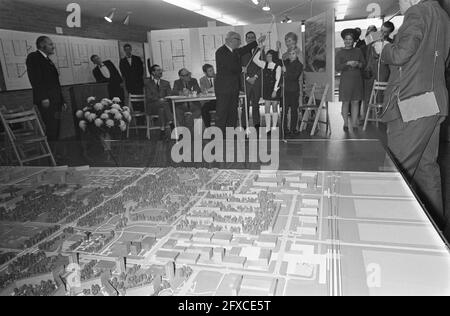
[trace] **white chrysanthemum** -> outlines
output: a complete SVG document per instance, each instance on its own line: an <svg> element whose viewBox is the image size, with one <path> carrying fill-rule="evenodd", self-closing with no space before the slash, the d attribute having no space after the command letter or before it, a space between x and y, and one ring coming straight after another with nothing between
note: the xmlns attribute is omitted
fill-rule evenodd
<svg viewBox="0 0 450 316"><path fill-rule="evenodd" d="M83 120L79 122L79 126L81 130L82 129L84 131L86 130L87 126L87 122Z"/></svg>
<svg viewBox="0 0 450 316"><path fill-rule="evenodd" d="M106 126L110 128L114 127L115 124L113 120L107 120L106 122Z"/></svg>
<svg viewBox="0 0 450 316"><path fill-rule="evenodd" d="M127 127L127 124L122 120L121 119L120 124L119 126L121 131L126 131Z"/></svg>
<svg viewBox="0 0 450 316"><path fill-rule="evenodd" d="M92 113L88 111L84 113L84 118L87 119L88 119L91 114Z"/></svg>
<svg viewBox="0 0 450 316"><path fill-rule="evenodd" d="M104 123L103 122L101 119L97 119L95 120L95 124L98 128L99 127L103 126Z"/></svg>
<svg viewBox="0 0 450 316"><path fill-rule="evenodd" d="M118 113L116 114L115 115L115 119L118 120L122 120L123 117L122 114Z"/></svg>
<svg viewBox="0 0 450 316"><path fill-rule="evenodd" d="M130 108L128 106L124 106L122 109L124 110L122 111L125 111L130 112Z"/></svg>
<svg viewBox="0 0 450 316"><path fill-rule="evenodd" d="M96 98L92 96L88 98L87 101L89 103L97 101L96 100Z"/></svg>
<svg viewBox="0 0 450 316"><path fill-rule="evenodd" d="M97 111L100 111L104 109L104 105L101 103L97 103L94 105L94 109Z"/></svg>
<svg viewBox="0 0 450 316"><path fill-rule="evenodd" d="M121 105L115 104L113 104L111 107L113 109L120 110L123 109L119 106Z"/></svg>
<svg viewBox="0 0 450 316"><path fill-rule="evenodd" d="M115 99L114 97L112 101L115 103L121 103L122 102L120 98L119 97L115 97Z"/></svg>
<svg viewBox="0 0 450 316"><path fill-rule="evenodd" d="M83 111L80 110L76 112L76 116L78 119L82 119L84 115Z"/></svg>
<svg viewBox="0 0 450 316"><path fill-rule="evenodd" d="M109 119L109 115L105 113L103 114L102 114L100 118L104 120L105 120Z"/></svg>
<svg viewBox="0 0 450 316"><path fill-rule="evenodd" d="M89 108L88 107L84 107L83 110L83 112L86 112Z"/></svg>
<svg viewBox="0 0 450 316"><path fill-rule="evenodd" d="M129 112L125 111L124 113L123 111L123 116L126 120L130 122L131 120L131 116Z"/></svg>
<svg viewBox="0 0 450 316"><path fill-rule="evenodd" d="M111 105L112 103L112 101L108 99L104 98L106 99L104 99L100 102L105 106Z"/></svg>
<svg viewBox="0 0 450 316"><path fill-rule="evenodd" d="M92 113L88 116L87 120L90 122L93 122L96 118L97 120L97 115L93 113Z"/></svg>
<svg viewBox="0 0 450 316"><path fill-rule="evenodd" d="M119 110L113 108L110 110L110 114L111 113L115 115L119 113L120 113Z"/></svg>

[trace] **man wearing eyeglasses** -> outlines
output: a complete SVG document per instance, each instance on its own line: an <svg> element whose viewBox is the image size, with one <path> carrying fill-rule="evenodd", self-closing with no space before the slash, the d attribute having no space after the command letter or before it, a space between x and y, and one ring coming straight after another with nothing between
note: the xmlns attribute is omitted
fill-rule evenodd
<svg viewBox="0 0 450 316"><path fill-rule="evenodd" d="M172 94L178 96L195 96L201 93L201 89L198 83L197 79L193 78L191 72L187 69L183 68L178 73L180 79L175 81L173 89ZM183 104L177 104L176 109L176 118L177 126L185 126L185 122L184 118L186 113L191 113L194 120L201 118L201 106L200 102L191 102Z"/></svg>
<svg viewBox="0 0 450 316"><path fill-rule="evenodd" d="M252 42L246 46L240 48L241 44L241 36L235 32L228 32L225 45L218 49L216 53L217 72L215 89L217 100L217 116L216 125L225 133L226 127L236 127L238 118L238 109L241 74L246 71L241 63L241 56L251 53L252 50L258 47L258 44L265 41L266 36L262 36L258 41Z"/></svg>

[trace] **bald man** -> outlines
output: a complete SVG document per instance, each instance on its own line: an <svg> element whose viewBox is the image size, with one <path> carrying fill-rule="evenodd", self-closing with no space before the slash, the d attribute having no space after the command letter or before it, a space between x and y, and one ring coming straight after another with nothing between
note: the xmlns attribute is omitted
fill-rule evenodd
<svg viewBox="0 0 450 316"><path fill-rule="evenodd" d="M449 55L450 49L450 18L436 0L399 0L400 8L405 17L404 23L399 30L393 44L387 44L383 50L381 56L382 62L391 67L391 73L385 99L384 112L382 120L387 123L388 146L399 166L413 186L430 214L441 229L445 227L445 221L440 169L437 162L439 147L439 137L441 124L448 114L449 98L445 80L445 69L450 61ZM398 99L403 101L430 91L435 93L440 113L432 116L423 117L411 122L404 122L398 104ZM432 104L423 104L424 109Z"/></svg>
<svg viewBox="0 0 450 316"><path fill-rule="evenodd" d="M246 71L242 66L241 60L241 56L251 53L252 50L258 47L258 43L265 41L265 35L257 41L252 42L241 48L241 35L235 32L228 32L225 45L218 49L216 53L217 72L215 90L217 99L216 122L216 126L220 128L225 132L226 127L236 127L238 119L238 109L241 74Z"/></svg>

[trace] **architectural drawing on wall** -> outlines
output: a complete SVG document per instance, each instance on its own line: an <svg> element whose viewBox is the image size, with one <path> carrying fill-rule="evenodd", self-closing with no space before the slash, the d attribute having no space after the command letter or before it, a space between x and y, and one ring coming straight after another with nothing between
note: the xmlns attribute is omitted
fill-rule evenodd
<svg viewBox="0 0 450 316"><path fill-rule="evenodd" d="M55 51L57 56L57 62L56 64L58 68L69 68L69 53L68 48L66 43L58 43L57 42Z"/></svg>
<svg viewBox="0 0 450 316"><path fill-rule="evenodd" d="M11 89L11 87L19 89L25 83L25 87L29 87L26 65L26 56L33 51L35 46L34 47L33 41L26 39L18 39L12 35L7 37L0 37L0 49L1 47L0 57L2 64L4 81L7 89Z"/></svg>
<svg viewBox="0 0 450 316"><path fill-rule="evenodd" d="M60 81L62 85L69 85L95 82L92 73L93 66L90 60L91 55L95 53L103 57L103 59L110 59L117 67L119 60L118 42L113 40L105 40L53 35L49 35L55 45L55 54L50 57L58 69L60 76ZM13 90L30 89L31 87L27 73L26 64L26 59L29 54L36 50L35 41L42 34L5 30L0 30L0 61L6 89Z"/></svg>
<svg viewBox="0 0 450 316"><path fill-rule="evenodd" d="M202 59L201 64L211 64L215 66L215 54L218 49L225 44L226 37L228 32L234 31L234 28L226 26L227 27L203 28L199 28L199 37L201 57Z"/></svg>
<svg viewBox="0 0 450 316"><path fill-rule="evenodd" d="M149 41L151 42L152 54L152 63L160 65L163 69L165 73L164 76L166 80L173 81L178 79L178 71L182 68L187 68L192 71L191 66L191 57L192 53L191 48L191 44L190 31L187 29L176 29L174 30L152 31L149 35Z"/></svg>
<svg viewBox="0 0 450 316"><path fill-rule="evenodd" d="M159 53L161 57L161 66L164 71L175 71L186 67L186 58L185 51L186 53L186 48L183 38L178 40L166 40L168 41L160 40L158 41L159 49Z"/></svg>

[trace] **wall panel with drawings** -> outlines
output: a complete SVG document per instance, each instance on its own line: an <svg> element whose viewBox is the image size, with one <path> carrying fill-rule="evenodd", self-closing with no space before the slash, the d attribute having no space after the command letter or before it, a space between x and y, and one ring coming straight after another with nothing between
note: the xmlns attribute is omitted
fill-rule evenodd
<svg viewBox="0 0 450 316"><path fill-rule="evenodd" d="M55 54L51 58L59 70L61 84L66 85L81 84L95 82L92 72L93 66L90 60L91 55L96 54L100 55L104 60L109 59L118 67L119 57L119 51L118 42L113 40L104 40L74 37L53 35L48 35L53 41L55 45ZM36 39L43 34L4 30L0 30L0 61L3 72L4 83L6 90L18 90L31 88L27 74L26 63L26 59L28 54L36 50Z"/></svg>
<svg viewBox="0 0 450 316"><path fill-rule="evenodd" d="M245 34L250 31L254 31L258 37L262 35L267 35L267 40L266 45L267 49L275 49L277 40L282 41L282 52L287 51L284 42L284 38L287 33L292 32L299 34L301 29L299 24L295 23L289 24L272 24L267 24L240 26L236 27L230 26L186 29L164 30L149 32L148 37L151 47L152 63L162 66L164 73L164 78L172 83L179 78L178 71L182 68L188 68L192 73L194 78L199 79L203 76L202 67L205 64L211 64L216 67L215 54L217 50L224 45L227 33L233 30L242 36L242 45L246 45L245 38ZM299 36L299 47L302 47L301 40L301 36Z"/></svg>

